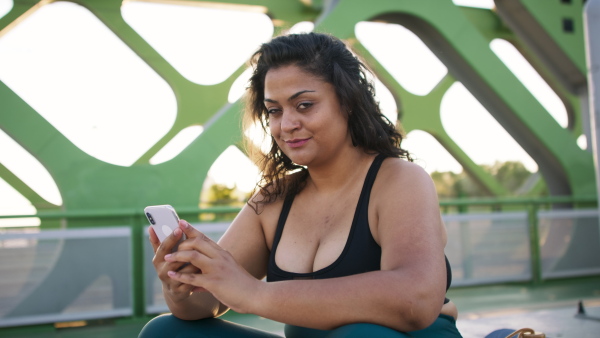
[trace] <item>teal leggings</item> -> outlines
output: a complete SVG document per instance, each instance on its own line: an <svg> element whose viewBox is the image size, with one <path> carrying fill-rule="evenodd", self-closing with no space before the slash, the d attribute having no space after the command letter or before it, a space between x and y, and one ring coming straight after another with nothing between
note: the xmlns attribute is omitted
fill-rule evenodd
<svg viewBox="0 0 600 338"><path fill-rule="evenodd" d="M281 338L281 336L223 320L214 318L192 321L183 321L169 314L159 316L148 322L140 333L139 338L160 338L164 337L183 338L221 338L226 337L261 338ZM432 325L422 330L407 333L403 333L380 325L361 323L346 325L333 330L319 330L289 325L285 325L285 337L290 338L350 338L367 337L390 338L428 338L432 337L449 338L455 338L462 337L456 327L454 318L446 315L440 315Z"/></svg>

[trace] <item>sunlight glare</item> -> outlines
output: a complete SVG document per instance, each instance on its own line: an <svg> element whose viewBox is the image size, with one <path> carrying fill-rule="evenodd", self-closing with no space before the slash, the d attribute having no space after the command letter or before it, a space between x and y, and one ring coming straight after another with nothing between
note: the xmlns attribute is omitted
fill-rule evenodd
<svg viewBox="0 0 600 338"><path fill-rule="evenodd" d="M244 64L261 43L270 40L274 30L271 19L266 15L261 13L219 9L176 4L135 1L126 1L121 8L124 20L135 30L183 76L195 83L205 85L213 85L223 82Z"/></svg>
<svg viewBox="0 0 600 338"><path fill-rule="evenodd" d="M301 21L303 22L299 22L294 25L288 30L287 34L291 34L308 33L313 31L315 26L313 22L307 21Z"/></svg>
<svg viewBox="0 0 600 338"><path fill-rule="evenodd" d="M391 92L381 81L376 78L374 82L375 92L375 100L379 102L379 104L382 114L388 118L395 126L398 119L398 112L396 102Z"/></svg>
<svg viewBox="0 0 600 338"><path fill-rule="evenodd" d="M13 0L0 0L0 18L1 18L9 12L13 8L13 4L14 6Z"/></svg>
<svg viewBox="0 0 600 338"><path fill-rule="evenodd" d="M230 89L228 96L228 102L233 103L240 99L244 94L246 90L249 85L249 81L253 73L253 69L249 67L234 81Z"/></svg>
<svg viewBox="0 0 600 338"><path fill-rule="evenodd" d="M568 117L566 109L563 102L539 74L515 47L507 41L502 39L495 39L489 44L492 50L509 69L540 103L553 118L565 129L568 125Z"/></svg>
<svg viewBox="0 0 600 338"><path fill-rule="evenodd" d="M39 161L16 142L9 136L0 129L0 157L0 163L3 165L40 196L50 203L57 205L62 205L62 197L54 180L48 171Z"/></svg>
<svg viewBox="0 0 600 338"><path fill-rule="evenodd" d="M536 163L465 87L462 83L456 82L448 89L443 98L440 106L442 123L447 133L464 152L477 164L492 165L496 162L519 161L531 172L538 172L538 167Z"/></svg>
<svg viewBox="0 0 600 338"><path fill-rule="evenodd" d="M587 138L585 134L581 134L577 139L577 144L582 150L586 150L588 149L588 145Z"/></svg>
<svg viewBox="0 0 600 338"><path fill-rule="evenodd" d="M416 95L426 95L436 86L447 73L447 68L415 34L401 25L372 22L358 22L355 27L355 33L357 38L365 47L397 81L406 90Z"/></svg>
<svg viewBox="0 0 600 338"><path fill-rule="evenodd" d="M252 68L247 68L234 82L231 87L228 96L228 102L232 103L240 99L244 95L245 91L249 84L250 77L252 76ZM308 21L304 21L293 25L287 33L292 34L306 33L311 32L314 28L314 23Z"/></svg>
<svg viewBox="0 0 600 338"><path fill-rule="evenodd" d="M267 126L266 130L266 134L259 122L256 122L249 128L244 132L245 136L251 140L254 145L259 148L261 152L265 154L269 152L271 148L271 143L272 145L269 129Z"/></svg>
<svg viewBox="0 0 600 338"><path fill-rule="evenodd" d="M175 120L177 107L175 96L169 85L147 65L95 16L87 9L74 3L61 1L45 5L33 13L0 38L0 79L59 131L80 149L90 155L105 162L122 166L131 165L169 131Z"/></svg>
<svg viewBox="0 0 600 338"><path fill-rule="evenodd" d="M469 7L491 9L495 7L494 0L453 0L454 5Z"/></svg>
<svg viewBox="0 0 600 338"><path fill-rule="evenodd" d="M434 171L443 172L449 171L457 174L461 173L463 169L459 162L454 159L446 149L429 133L419 130L414 130L407 134L405 141L403 139L402 146L403 148L408 150L416 163L423 167L429 174L433 173Z"/></svg>
<svg viewBox="0 0 600 338"><path fill-rule="evenodd" d="M207 175L207 180L216 184L221 184L231 188L235 187L240 191L245 192L249 192L253 190L259 178L259 174L258 169L254 163L235 146L229 146L217 159L210 168Z"/></svg>
<svg viewBox="0 0 600 338"><path fill-rule="evenodd" d="M3 194L0 194L0 215L31 215L36 214L36 209L29 201L6 182L0 178L0 190ZM38 226L41 224L39 218L35 218L30 218L0 219L0 228L30 226Z"/></svg>
<svg viewBox="0 0 600 338"><path fill-rule="evenodd" d="M202 126L190 126L182 130L174 137L161 149L149 160L150 164L154 165L168 161L174 158L180 153L198 137L204 130Z"/></svg>

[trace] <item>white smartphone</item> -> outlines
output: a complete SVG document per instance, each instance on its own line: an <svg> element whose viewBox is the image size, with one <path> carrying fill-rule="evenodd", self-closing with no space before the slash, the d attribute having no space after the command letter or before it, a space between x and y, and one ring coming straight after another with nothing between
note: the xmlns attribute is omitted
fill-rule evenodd
<svg viewBox="0 0 600 338"><path fill-rule="evenodd" d="M144 209L145 214L151 226L154 230L161 243L178 227L179 218L174 208L170 205L156 205L154 206L149 206ZM184 233L181 240L185 239L185 235Z"/></svg>

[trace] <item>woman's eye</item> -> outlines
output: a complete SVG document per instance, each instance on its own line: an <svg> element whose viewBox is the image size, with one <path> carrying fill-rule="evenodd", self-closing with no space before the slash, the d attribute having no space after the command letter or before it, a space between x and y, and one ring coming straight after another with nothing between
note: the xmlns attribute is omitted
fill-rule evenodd
<svg viewBox="0 0 600 338"><path fill-rule="evenodd" d="M309 102L303 102L299 104L298 105L298 109L302 110L305 109L310 108L313 104Z"/></svg>
<svg viewBox="0 0 600 338"><path fill-rule="evenodd" d="M271 109L267 109L268 114L270 115L275 114L281 111L279 110L281 109L275 108L269 108Z"/></svg>

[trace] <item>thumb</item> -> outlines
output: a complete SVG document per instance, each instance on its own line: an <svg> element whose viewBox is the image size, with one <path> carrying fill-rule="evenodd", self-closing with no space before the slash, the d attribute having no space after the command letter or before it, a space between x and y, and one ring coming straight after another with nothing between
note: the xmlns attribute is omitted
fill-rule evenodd
<svg viewBox="0 0 600 338"><path fill-rule="evenodd" d="M204 236L201 232L195 229L190 223L185 220L179 220L179 224L178 222L179 227L183 232L186 236L188 238L193 238L200 237Z"/></svg>

